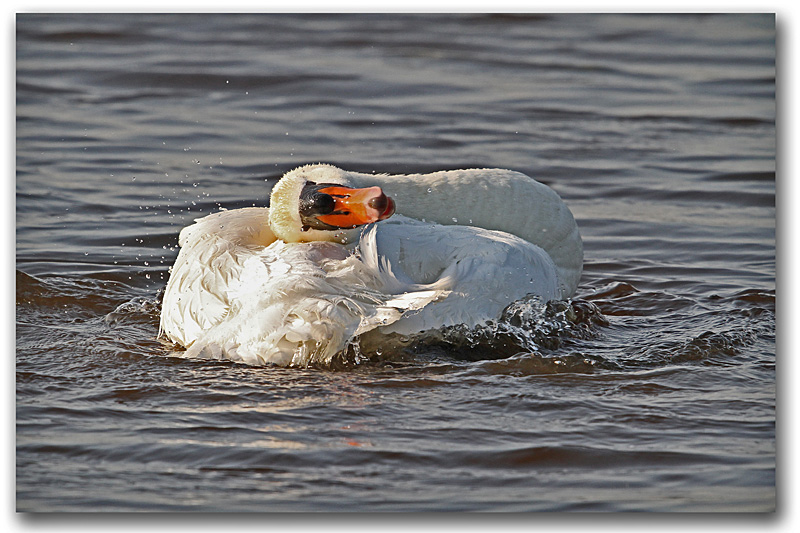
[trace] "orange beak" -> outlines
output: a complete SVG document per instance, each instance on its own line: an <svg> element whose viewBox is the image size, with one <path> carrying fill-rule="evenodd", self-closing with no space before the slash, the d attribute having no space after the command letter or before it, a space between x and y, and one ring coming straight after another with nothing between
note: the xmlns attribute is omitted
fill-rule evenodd
<svg viewBox="0 0 800 533"><path fill-rule="evenodd" d="M354 227L379 221L390 217L395 211L395 205L393 200L384 194L382 190L377 186L359 189L342 186L332 186L319 189L319 192L329 195L334 198L335 204L334 210L329 214L316 216L318 220L326 224L342 228Z"/></svg>

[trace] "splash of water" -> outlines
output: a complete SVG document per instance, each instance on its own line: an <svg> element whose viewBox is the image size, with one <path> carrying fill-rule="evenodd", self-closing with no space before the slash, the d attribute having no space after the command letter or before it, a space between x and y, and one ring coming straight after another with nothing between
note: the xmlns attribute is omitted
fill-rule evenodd
<svg viewBox="0 0 800 533"><path fill-rule="evenodd" d="M350 366L367 362L400 363L433 357L468 361L504 359L522 353L537 353L543 350L557 350L566 339L596 336L597 326L607 325L608 321L594 304L585 300L553 301L543 303L538 297L530 296L514 302L506 307L499 318L475 327L460 325L424 332L411 336L393 334L385 335L377 331L371 331L354 340L331 364L335 367Z"/></svg>

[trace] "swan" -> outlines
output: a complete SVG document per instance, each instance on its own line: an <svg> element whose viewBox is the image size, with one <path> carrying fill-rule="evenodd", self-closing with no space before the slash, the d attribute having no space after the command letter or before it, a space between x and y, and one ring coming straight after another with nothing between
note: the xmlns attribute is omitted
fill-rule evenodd
<svg viewBox="0 0 800 533"><path fill-rule="evenodd" d="M349 172L328 164L305 165L285 174L272 189L269 208L257 207L221 211L196 220L179 233L180 249L163 295L159 335L185 348L185 356L228 359L254 365L303 366L313 362L327 363L363 333L412 335L455 325L476 326L498 318L506 306L531 294L544 301L569 298L576 290L583 264L583 244L572 213L552 189L521 173L500 169L447 170L428 174L382 175Z"/></svg>

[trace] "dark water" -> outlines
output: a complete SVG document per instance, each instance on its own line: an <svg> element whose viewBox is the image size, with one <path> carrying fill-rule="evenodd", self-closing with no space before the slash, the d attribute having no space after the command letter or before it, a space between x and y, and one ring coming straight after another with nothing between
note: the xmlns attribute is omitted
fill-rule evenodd
<svg viewBox="0 0 800 533"><path fill-rule="evenodd" d="M17 15L16 491L19 511L155 510L270 511L409 510L546 510L767 511L775 507L775 28L773 15L317 16ZM272 180L297 165L321 161L364 172L415 172L482 166L512 168L550 184L572 207L584 237L586 264L575 307L602 313L564 323L532 350L428 345L409 355L338 369L276 369L176 358L156 339L160 293L176 254L178 230L196 217L219 209L266 204Z"/></svg>

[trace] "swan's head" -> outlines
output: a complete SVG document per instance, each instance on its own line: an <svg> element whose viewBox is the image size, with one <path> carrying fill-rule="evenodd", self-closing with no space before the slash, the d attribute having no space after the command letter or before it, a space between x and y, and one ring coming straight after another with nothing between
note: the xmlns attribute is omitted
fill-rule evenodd
<svg viewBox="0 0 800 533"><path fill-rule="evenodd" d="M285 174L273 188L270 200L270 226L274 234L280 239L287 242L333 241L349 243L358 227L389 218L395 211L394 201L383 193L379 187L357 188L351 187L345 171L329 165L312 165L299 168Z"/></svg>

